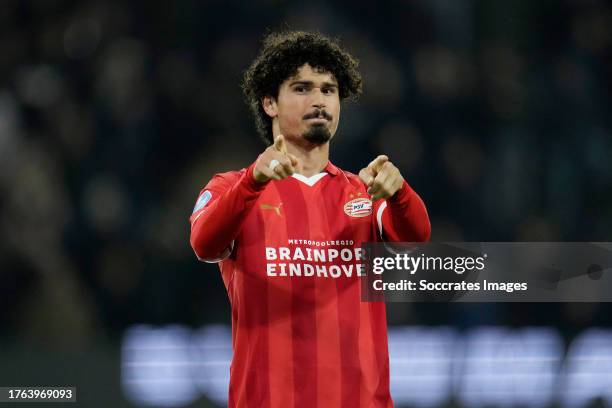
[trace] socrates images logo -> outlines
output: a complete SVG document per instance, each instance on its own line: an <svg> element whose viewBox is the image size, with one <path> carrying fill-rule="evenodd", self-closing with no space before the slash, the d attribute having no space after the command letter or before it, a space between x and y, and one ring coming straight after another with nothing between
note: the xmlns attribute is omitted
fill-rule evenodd
<svg viewBox="0 0 612 408"><path fill-rule="evenodd" d="M348 215L352 217L364 217L370 215L372 212L372 203L370 199L364 198L357 198L347 202L344 206L344 212Z"/></svg>

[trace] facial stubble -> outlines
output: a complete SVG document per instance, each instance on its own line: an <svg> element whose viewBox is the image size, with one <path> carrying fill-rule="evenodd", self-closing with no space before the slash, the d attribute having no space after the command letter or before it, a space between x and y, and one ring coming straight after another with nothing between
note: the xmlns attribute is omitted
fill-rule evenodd
<svg viewBox="0 0 612 408"><path fill-rule="evenodd" d="M331 134L329 130L325 124L313 124L303 135L304 139L313 144L317 145L321 145L328 142L331 138Z"/></svg>

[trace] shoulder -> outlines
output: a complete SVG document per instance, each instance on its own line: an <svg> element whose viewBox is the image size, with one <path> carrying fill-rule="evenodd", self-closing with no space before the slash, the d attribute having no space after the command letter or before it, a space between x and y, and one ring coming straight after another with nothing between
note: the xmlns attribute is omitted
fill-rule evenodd
<svg viewBox="0 0 612 408"><path fill-rule="evenodd" d="M226 172L220 173L215 174L212 179L219 178L219 179L228 180L234 180L238 179L243 176L242 175L246 173L247 170L248 169L244 168L239 170L234 170Z"/></svg>
<svg viewBox="0 0 612 408"><path fill-rule="evenodd" d="M356 187L362 186L364 184L359 177L359 176L353 173L343 169L338 168L339 172L340 170L340 175L344 177L350 184Z"/></svg>
<svg viewBox="0 0 612 408"><path fill-rule="evenodd" d="M247 169L245 168L238 170L234 170L215 174L209 181L204 189L222 188L227 187L233 185L246 173Z"/></svg>

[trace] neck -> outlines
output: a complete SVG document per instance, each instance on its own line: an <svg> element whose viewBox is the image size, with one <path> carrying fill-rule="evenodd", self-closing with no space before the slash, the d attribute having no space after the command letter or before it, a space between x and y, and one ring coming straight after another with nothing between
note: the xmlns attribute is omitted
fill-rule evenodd
<svg viewBox="0 0 612 408"><path fill-rule="evenodd" d="M295 144L290 142L286 144L288 153L293 154L298 160L296 172L305 176L310 177L316 174L321 173L327 164L329 159L329 142L322 145L315 145L309 144L305 146L300 144Z"/></svg>
<svg viewBox="0 0 612 408"><path fill-rule="evenodd" d="M329 160L329 142L322 145L316 145L306 141L300 137L297 138L285 136L287 152L295 156L299 162L295 172L307 177L310 177L323 171ZM274 138L279 133L274 132Z"/></svg>

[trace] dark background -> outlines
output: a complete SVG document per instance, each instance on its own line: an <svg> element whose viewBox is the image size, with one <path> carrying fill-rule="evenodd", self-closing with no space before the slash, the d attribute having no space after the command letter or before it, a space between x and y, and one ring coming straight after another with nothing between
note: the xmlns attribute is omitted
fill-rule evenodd
<svg viewBox="0 0 612 408"><path fill-rule="evenodd" d="M227 297L216 266L198 263L189 246L189 217L198 193L214 173L248 166L263 149L239 90L240 77L256 54L263 34L277 28L316 30L339 39L359 61L365 87L361 100L344 105L339 130L333 141L331 157L336 165L356 173L378 154L387 153L425 202L432 220L432 241L611 241L612 228L612 8L610 2L593 0L491 1L486 0L361 2L223 1L132 1L2 0L0 12L0 385L84 384L88 406L127 406L119 388L120 343L125 330L133 324L200 326L231 321ZM610 326L612 319L608 304L517 304L459 305L391 304L388 321L393 325L448 325L460 330L486 325L556 327L566 341L591 326Z"/></svg>

